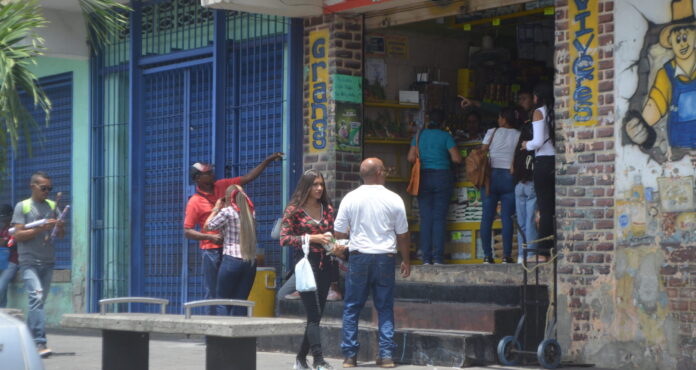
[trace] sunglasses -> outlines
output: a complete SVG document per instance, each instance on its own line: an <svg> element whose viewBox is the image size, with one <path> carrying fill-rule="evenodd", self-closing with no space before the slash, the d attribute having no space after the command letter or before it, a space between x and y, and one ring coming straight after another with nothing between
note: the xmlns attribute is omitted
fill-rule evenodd
<svg viewBox="0 0 696 370"><path fill-rule="evenodd" d="M53 188L51 186L47 186L43 185L38 187L40 188L39 189L43 192L51 192Z"/></svg>

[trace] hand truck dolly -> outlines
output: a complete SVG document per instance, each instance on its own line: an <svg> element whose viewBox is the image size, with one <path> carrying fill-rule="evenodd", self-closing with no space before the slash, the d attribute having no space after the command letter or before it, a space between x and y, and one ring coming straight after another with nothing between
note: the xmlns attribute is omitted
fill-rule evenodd
<svg viewBox="0 0 696 370"><path fill-rule="evenodd" d="M539 261L539 256L535 252L536 264L530 271L528 267L527 254L539 248L529 248L528 245L547 240L554 240L554 235L527 243L525 232L520 232L523 242L523 285L521 299L522 313L514 334L501 339L497 347L497 352L500 363L507 366L514 366L522 363L525 357L536 356L539 365L547 369L554 369L560 365L562 354L561 346L556 339L557 307L557 257L555 245L550 250L552 266L553 284L552 298L549 307L552 311L552 318L549 319L549 309L544 316L545 322L544 338L538 345L536 351L526 350L527 347L523 347L520 341L521 336L526 329L530 315L535 314L536 318L533 322L537 323L540 317L540 309L543 303L540 298L539 269L541 265ZM530 285L528 273L534 271L534 297L530 297L529 291ZM513 222L516 232L520 230L515 214L513 216ZM539 337L539 324L534 326L535 338ZM534 306L534 309L530 310L529 305ZM523 338L522 342L526 345L526 340Z"/></svg>

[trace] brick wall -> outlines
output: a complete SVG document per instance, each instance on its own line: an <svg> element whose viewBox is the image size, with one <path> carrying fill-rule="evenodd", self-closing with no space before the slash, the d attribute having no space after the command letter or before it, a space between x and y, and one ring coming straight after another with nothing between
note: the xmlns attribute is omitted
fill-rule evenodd
<svg viewBox="0 0 696 370"><path fill-rule="evenodd" d="M324 174L328 192L334 202L338 203L345 194L359 185L359 167L362 157L360 153L342 152L336 148L336 131L335 112L336 104L333 98L333 87L329 83L328 124L327 134L328 138L327 149L321 153L309 153L309 127L310 121L308 72L305 72L304 95L304 101L303 105L305 138L304 143L304 165L305 169L313 168L320 171ZM305 67L309 63L309 33L313 30L328 28L330 37L328 52L329 56L329 74L340 74L356 76L362 76L363 58L363 16L344 16L336 14L327 15L304 19L304 29Z"/></svg>
<svg viewBox="0 0 696 370"><path fill-rule="evenodd" d="M662 280L665 284L669 301L670 315L679 327L678 333L680 352L678 356L678 368L696 368L696 318L696 245L667 245L663 244L662 248L666 251L666 260L660 272Z"/></svg>
<svg viewBox="0 0 696 370"><path fill-rule="evenodd" d="M614 22L613 18L614 2L610 0L599 0L599 57L598 64L599 92L598 123L593 126L576 126L570 118L568 99L571 90L568 21L568 0L556 0L556 67L557 73L555 81L557 135L556 178L556 205L559 258L559 295L565 296L559 309L570 322L568 333L562 333L569 348L564 348L564 353L576 358L588 340L602 335L602 328L594 325L601 312L590 304L589 293L597 288L599 281L611 283L612 264L615 249L614 230L615 141L614 134L614 65L613 56Z"/></svg>

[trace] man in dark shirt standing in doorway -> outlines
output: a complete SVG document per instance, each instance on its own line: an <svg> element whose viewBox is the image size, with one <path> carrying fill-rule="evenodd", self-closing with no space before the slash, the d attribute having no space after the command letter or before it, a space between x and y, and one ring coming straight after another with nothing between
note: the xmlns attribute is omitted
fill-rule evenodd
<svg viewBox="0 0 696 370"><path fill-rule="evenodd" d="M202 263L203 277L204 299L211 299L217 296L217 276L222 254L222 235L215 231L203 231L202 227L218 199L223 197L228 186L236 184L243 186L257 178L271 162L281 159L284 154L279 152L269 156L251 171L245 175L233 178L216 180L212 165L204 163L196 163L191 166L190 173L192 179L196 185L196 193L188 200L184 222L184 234L186 238L200 241L200 248L202 252ZM216 315L216 306L208 306L208 315ZM196 225L201 231L195 230Z"/></svg>

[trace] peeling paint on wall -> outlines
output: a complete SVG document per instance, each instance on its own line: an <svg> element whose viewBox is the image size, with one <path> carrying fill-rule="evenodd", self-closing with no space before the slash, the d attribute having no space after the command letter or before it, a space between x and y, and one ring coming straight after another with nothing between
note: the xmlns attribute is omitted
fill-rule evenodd
<svg viewBox="0 0 696 370"><path fill-rule="evenodd" d="M696 96L696 22L693 0L616 0L615 21L617 26L615 39L616 93L617 138L615 228L617 241L615 259L614 319L606 329L607 338L590 349L600 362L616 367L675 369L687 368L693 364L696 345L693 340L696 323L696 267L696 170L696 100L692 103L688 100Z"/></svg>

